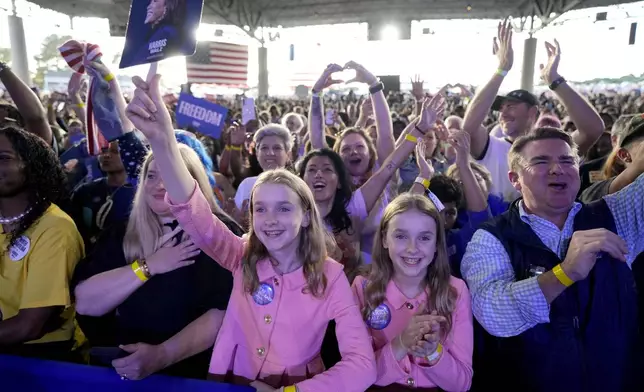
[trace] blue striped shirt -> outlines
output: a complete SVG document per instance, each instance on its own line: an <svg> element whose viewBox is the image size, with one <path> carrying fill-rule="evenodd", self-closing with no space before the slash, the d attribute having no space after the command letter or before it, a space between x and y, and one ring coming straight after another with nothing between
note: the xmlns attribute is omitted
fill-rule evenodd
<svg viewBox="0 0 644 392"><path fill-rule="evenodd" d="M469 286L472 296L472 309L475 317L490 334L502 337L516 336L540 323L548 323L550 307L534 276L517 282L509 256L500 241L490 233L484 230L477 230L468 246L462 260L461 271ZM626 243L628 247L627 264L631 265L637 255L644 250L644 175L640 175L636 181L620 191L604 197L616 223L617 233ZM567 252L567 247L573 234L573 226L574 218L581 208L581 204L575 202L569 213L562 230L552 223L540 217L526 212L521 201L519 207L521 219L530 226L544 244L563 260Z"/></svg>

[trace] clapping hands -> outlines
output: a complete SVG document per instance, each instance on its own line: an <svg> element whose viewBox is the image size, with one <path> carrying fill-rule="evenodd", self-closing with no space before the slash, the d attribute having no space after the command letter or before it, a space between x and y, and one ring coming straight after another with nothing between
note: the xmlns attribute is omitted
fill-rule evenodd
<svg viewBox="0 0 644 392"><path fill-rule="evenodd" d="M494 38L493 43L493 53L499 58L499 69L508 71L512 68L513 62L512 34L513 35L511 22L506 18L504 21L499 23L498 28L497 37Z"/></svg>
<svg viewBox="0 0 644 392"><path fill-rule="evenodd" d="M560 60L561 50L559 42L555 38L554 45L548 42L545 42L545 46L548 56L548 61L546 65L540 64L541 77L544 82L551 84L560 77L558 71L558 67Z"/></svg>

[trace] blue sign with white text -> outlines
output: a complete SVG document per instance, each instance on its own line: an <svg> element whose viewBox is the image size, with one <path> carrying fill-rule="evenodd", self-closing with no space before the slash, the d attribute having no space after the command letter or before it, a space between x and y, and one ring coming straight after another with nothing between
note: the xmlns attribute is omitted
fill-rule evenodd
<svg viewBox="0 0 644 392"><path fill-rule="evenodd" d="M206 100L197 98L187 94L180 94L178 103L175 112L175 116L177 124L182 127L192 126L201 133L215 138L219 138L227 116L228 109L224 107Z"/></svg>
<svg viewBox="0 0 644 392"><path fill-rule="evenodd" d="M126 39L119 67L123 68L148 63L156 62L172 56L189 56L194 54L196 49L196 32L201 20L201 16L203 5L203 0L132 0L129 19L126 34Z"/></svg>

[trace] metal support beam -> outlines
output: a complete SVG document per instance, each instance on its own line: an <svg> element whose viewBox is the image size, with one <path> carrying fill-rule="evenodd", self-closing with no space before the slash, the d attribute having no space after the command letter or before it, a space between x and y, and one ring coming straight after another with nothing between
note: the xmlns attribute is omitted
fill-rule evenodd
<svg viewBox="0 0 644 392"><path fill-rule="evenodd" d="M29 86L31 86L31 78L28 66L28 59L24 29L22 20L23 19L17 16L15 4L15 0L11 2L13 14L8 16L8 22L10 41L11 46L12 68L14 72L23 82Z"/></svg>
<svg viewBox="0 0 644 392"><path fill-rule="evenodd" d="M526 39L524 45L523 62L522 67L521 88L523 89L532 92L534 85L534 78L536 58L537 40L536 38L531 37Z"/></svg>
<svg viewBox="0 0 644 392"><path fill-rule="evenodd" d="M555 20L557 19L565 13L571 10L581 3L584 0L572 0L567 3L552 17L549 16L545 17L541 17L542 25L536 28L531 30L531 34L532 34L546 27Z"/></svg>
<svg viewBox="0 0 644 392"><path fill-rule="evenodd" d="M267 96L269 92L268 70L267 53L267 48L262 46L258 48L258 96Z"/></svg>

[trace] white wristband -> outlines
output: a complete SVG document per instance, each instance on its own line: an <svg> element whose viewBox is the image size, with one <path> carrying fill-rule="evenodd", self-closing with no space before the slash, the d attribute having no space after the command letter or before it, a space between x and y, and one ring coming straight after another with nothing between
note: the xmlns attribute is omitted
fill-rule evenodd
<svg viewBox="0 0 644 392"><path fill-rule="evenodd" d="M431 192L432 191L427 190L427 195L429 198L434 204L439 213L441 211L446 208L445 207L436 195Z"/></svg>
<svg viewBox="0 0 644 392"><path fill-rule="evenodd" d="M439 342L436 349L433 354L431 354L426 357L427 361L429 362L433 362L439 359L442 354L443 348L441 344Z"/></svg>

